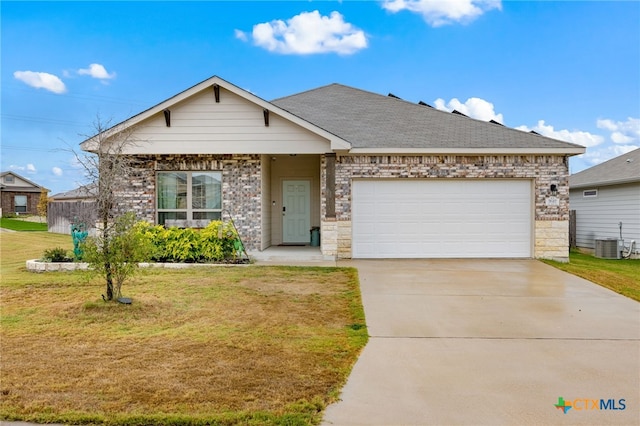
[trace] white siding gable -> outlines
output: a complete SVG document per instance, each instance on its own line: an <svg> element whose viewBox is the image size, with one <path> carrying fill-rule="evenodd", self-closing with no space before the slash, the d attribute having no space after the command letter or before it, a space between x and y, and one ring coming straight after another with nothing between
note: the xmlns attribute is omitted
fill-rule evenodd
<svg viewBox="0 0 640 426"><path fill-rule="evenodd" d="M132 154L295 154L318 154L332 151L330 141L270 111L269 116L269 125L266 126L262 107L220 86L220 102L216 104L213 88L209 87L167 108L170 112L170 127L166 126L165 116L162 110L135 125L133 136L136 144L125 151Z"/></svg>
<svg viewBox="0 0 640 426"><path fill-rule="evenodd" d="M9 190L13 187L26 188L39 188L31 182L22 179L18 176L11 173L7 173L7 174L3 176L2 183L4 187L5 185L5 190Z"/></svg>

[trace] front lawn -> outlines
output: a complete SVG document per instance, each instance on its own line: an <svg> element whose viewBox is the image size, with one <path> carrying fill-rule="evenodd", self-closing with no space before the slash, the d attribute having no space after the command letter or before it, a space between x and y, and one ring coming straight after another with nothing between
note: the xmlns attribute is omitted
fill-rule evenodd
<svg viewBox="0 0 640 426"><path fill-rule="evenodd" d="M0 218L0 228L2 228L19 231L47 231L48 227L46 222L41 223L11 218Z"/></svg>
<svg viewBox="0 0 640 426"><path fill-rule="evenodd" d="M221 266L184 270L156 269L142 270L122 291L134 300L132 305L104 303L99 295L104 292L103 283L80 272L35 274L25 271L24 260L40 257L44 249L55 247L72 248L71 237L38 232L18 233L2 234L1 332L0 418L49 422L123 424L318 424L325 406L336 398L367 338L356 270L348 268L311 268L248 266L237 267Z"/></svg>
<svg viewBox="0 0 640 426"><path fill-rule="evenodd" d="M640 260L626 259L615 260L597 258L591 255L571 251L570 256L570 263L561 263L553 261L543 261L546 263L562 270L586 279L635 300L640 301Z"/></svg>

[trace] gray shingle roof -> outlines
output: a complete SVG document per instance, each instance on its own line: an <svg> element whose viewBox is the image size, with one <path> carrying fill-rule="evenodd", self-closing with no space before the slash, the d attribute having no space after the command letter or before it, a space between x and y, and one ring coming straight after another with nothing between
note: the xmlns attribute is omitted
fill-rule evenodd
<svg viewBox="0 0 640 426"><path fill-rule="evenodd" d="M600 164L570 176L569 181L571 188L577 188L597 185L601 186L633 182L640 182L640 148L619 156Z"/></svg>
<svg viewBox="0 0 640 426"><path fill-rule="evenodd" d="M274 100L273 104L313 124L350 142L353 148L382 149L449 149L460 150L495 149L503 152L507 150L584 149L582 146L568 143L447 112L392 97L377 94L338 84L337 83Z"/></svg>
<svg viewBox="0 0 640 426"><path fill-rule="evenodd" d="M82 199L88 199L95 198L97 194L97 186L94 184L89 184L68 191L55 194L50 197L55 200Z"/></svg>

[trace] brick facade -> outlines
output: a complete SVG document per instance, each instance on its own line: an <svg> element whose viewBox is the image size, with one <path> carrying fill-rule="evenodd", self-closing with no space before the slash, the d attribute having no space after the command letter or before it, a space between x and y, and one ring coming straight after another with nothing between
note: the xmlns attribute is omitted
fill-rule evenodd
<svg viewBox="0 0 640 426"><path fill-rule="evenodd" d="M41 192L28 192L16 191L16 192L7 190L1 193L0 205L3 215L14 214L15 212L15 196L27 196L27 211L18 214L27 214L34 215L38 214L38 204L41 196Z"/></svg>
<svg viewBox="0 0 640 426"><path fill-rule="evenodd" d="M321 155L321 241L323 254L340 258L351 258L351 182L353 178L417 179L531 179L534 183L534 245L533 249L534 257L564 260L568 259L568 217L569 213L568 168L565 156L543 155L513 155L469 156L440 155L410 156L343 156L337 155L335 170L335 202L336 218L326 219L326 159ZM155 155L151 156L139 156L135 171L124 179L120 196L123 209L136 212L139 218L156 222L155 203L156 171L194 171L217 170L222 171L223 218L232 217L248 250L259 250L261 246L262 214L261 190L262 184L260 155ZM557 203L548 203L551 183L557 186Z"/></svg>
<svg viewBox="0 0 640 426"><path fill-rule="evenodd" d="M119 195L121 211L134 211L139 219L147 220L152 223L156 223L156 171L222 171L222 215L224 219L232 218L247 249L256 250L260 249L261 229L261 168L259 155L154 155L152 156L138 156L134 170L129 176L123 178Z"/></svg>
<svg viewBox="0 0 640 426"><path fill-rule="evenodd" d="M417 179L512 179L531 179L534 183L535 224L534 229L534 257L564 260L568 259L568 225L569 205L568 170L567 161L564 156L542 155L506 155L472 156L439 155L419 156L338 156L336 163L336 221L325 220L325 204L322 205L323 211L323 254L345 258L351 258L351 182L352 178ZM548 205L547 200L551 195L550 188L551 183L557 186L557 205ZM327 174L323 173L322 177L323 189Z"/></svg>

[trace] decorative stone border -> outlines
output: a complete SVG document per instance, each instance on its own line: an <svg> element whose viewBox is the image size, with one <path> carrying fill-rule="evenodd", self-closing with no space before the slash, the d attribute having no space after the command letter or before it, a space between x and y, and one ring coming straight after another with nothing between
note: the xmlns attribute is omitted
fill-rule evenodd
<svg viewBox="0 0 640 426"><path fill-rule="evenodd" d="M44 262L37 259L27 260L26 265L27 270L31 272L58 272L65 271L88 270L88 263L72 262Z"/></svg>
<svg viewBox="0 0 640 426"><path fill-rule="evenodd" d="M66 272L80 270L88 270L89 266L88 263L76 262L44 262L36 259L26 261L26 267L29 272L41 273L44 272ZM179 269L185 269L199 267L241 266L246 266L251 264L243 263L239 264L231 263L139 263L139 268L156 268Z"/></svg>

